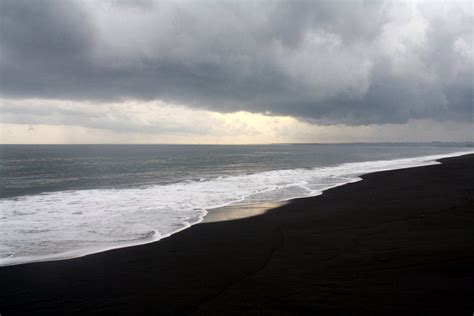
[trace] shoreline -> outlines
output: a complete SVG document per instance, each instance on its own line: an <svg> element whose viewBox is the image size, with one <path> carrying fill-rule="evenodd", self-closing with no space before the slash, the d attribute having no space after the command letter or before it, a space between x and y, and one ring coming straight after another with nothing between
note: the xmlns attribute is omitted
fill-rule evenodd
<svg viewBox="0 0 474 316"><path fill-rule="evenodd" d="M470 299L474 291L474 259L472 182L474 154L441 159L441 164L371 173L362 176L363 180L325 190L323 195L292 200L286 204L255 216L229 221L203 222L157 242L93 254L71 260L51 261L1 267L0 313L9 314L26 314L34 312L62 313L66 312L127 314L135 312L168 314L251 313L310 314L315 312L363 314L373 312L416 314L420 313L473 312L474 306Z"/></svg>
<svg viewBox="0 0 474 316"><path fill-rule="evenodd" d="M9 266L52 261L72 260L74 259L123 248L135 247L157 242L179 233L195 225L211 222L226 220L233 220L253 216L260 215L269 210L279 207L296 199L309 198L321 195L326 191L332 189L362 180L364 175L392 170L401 170L409 168L414 168L438 164L440 159L456 157L473 154L474 152L470 151L464 152L456 152L445 154L440 154L389 160L379 160L363 162L372 164L383 163L386 165L378 169L361 172L357 172L349 176L346 181L328 187L320 190L315 194L274 201L268 201L245 204L232 204L220 206L204 210L205 214L199 216L197 221L193 223L186 223L186 225L176 230L166 234L161 235L155 230L154 238L147 240L140 240L127 242L123 244L112 245L108 247L98 246L92 248L71 250L66 252L56 254L37 256L33 259L25 259L25 257L19 257L8 260L4 257L0 262L0 268ZM337 168L345 165L358 164L356 163L346 163L331 168ZM390 164L397 161L395 165Z"/></svg>

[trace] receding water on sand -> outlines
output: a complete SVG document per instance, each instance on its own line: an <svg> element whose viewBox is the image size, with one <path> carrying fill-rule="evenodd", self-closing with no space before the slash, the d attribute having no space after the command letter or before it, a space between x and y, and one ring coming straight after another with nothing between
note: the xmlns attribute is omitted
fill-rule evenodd
<svg viewBox="0 0 474 316"><path fill-rule="evenodd" d="M208 223L226 221L235 220L261 215L265 213L269 210L285 205L285 202L268 202L264 203L261 203L245 205L240 205L228 206L211 210L204 218L202 223Z"/></svg>

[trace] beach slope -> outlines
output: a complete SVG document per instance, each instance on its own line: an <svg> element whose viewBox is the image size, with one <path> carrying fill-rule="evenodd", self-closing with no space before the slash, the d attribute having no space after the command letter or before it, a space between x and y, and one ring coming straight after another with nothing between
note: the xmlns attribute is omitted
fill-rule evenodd
<svg viewBox="0 0 474 316"><path fill-rule="evenodd" d="M363 180L326 191L320 196L295 200L261 215L237 220L199 224L156 243L110 251L70 260L27 264L0 268L0 314L5 315L30 314L154 314L165 315L188 314L268 314L287 315L302 314L432 314L473 315L474 306L474 154L442 160L442 164L415 168L374 173L363 176Z"/></svg>

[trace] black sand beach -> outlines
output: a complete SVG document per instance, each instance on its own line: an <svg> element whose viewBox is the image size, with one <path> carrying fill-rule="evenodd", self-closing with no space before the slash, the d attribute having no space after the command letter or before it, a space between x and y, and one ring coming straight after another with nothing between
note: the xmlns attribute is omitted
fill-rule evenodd
<svg viewBox="0 0 474 316"><path fill-rule="evenodd" d="M0 268L0 312L2 316L25 314L33 315L46 314L160 314L166 315L187 314L218 315L247 314L255 315L334 314L417 314L472 315L474 309L474 154L445 160L439 165L375 173L364 176L364 180L326 191L323 195L312 198L298 199L264 214L243 219L200 224L156 243L106 252L70 260L19 265Z"/></svg>

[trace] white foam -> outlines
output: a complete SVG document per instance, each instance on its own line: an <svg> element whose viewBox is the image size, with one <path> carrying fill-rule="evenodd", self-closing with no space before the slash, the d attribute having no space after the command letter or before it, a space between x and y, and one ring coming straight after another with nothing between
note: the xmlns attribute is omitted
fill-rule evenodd
<svg viewBox="0 0 474 316"><path fill-rule="evenodd" d="M301 197L315 196L330 188L359 180L361 175L372 172L436 164L437 159L472 153L472 151L403 159L348 163L337 166L309 169L276 170L248 175L221 177L215 179L202 181L188 181L166 185L157 185L140 188L83 190L54 192L0 200L0 266L40 261L56 260L77 257L108 250L153 242L185 229L201 221L208 211L214 208L230 205L286 200Z"/></svg>

